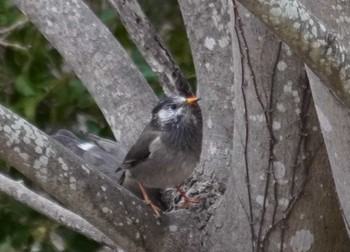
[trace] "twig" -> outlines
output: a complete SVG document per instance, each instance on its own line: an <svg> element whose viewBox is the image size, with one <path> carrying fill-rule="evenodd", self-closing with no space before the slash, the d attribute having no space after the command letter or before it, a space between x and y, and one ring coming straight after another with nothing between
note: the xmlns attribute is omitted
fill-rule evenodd
<svg viewBox="0 0 350 252"><path fill-rule="evenodd" d="M18 43L9 42L1 38L0 39L0 45L6 47L11 47L19 50L26 51L28 50L28 48Z"/></svg>
<svg viewBox="0 0 350 252"><path fill-rule="evenodd" d="M0 35L5 34L6 34L10 33L16 29L21 27L27 23L28 23L28 19L26 18L19 20L13 24L10 25L10 26L2 28L0 28Z"/></svg>
<svg viewBox="0 0 350 252"><path fill-rule="evenodd" d="M246 86L244 82L245 74L245 68L244 59L246 56L243 51L242 46L241 37L243 33L238 12L237 6L235 0L233 0L233 10L235 21L234 29L236 34L237 38L238 45L241 57L240 56L241 64L241 79L242 77L241 88L242 96L244 107L245 134L244 147L243 145L244 151L244 159L246 176L245 177L246 187L248 196L249 210L249 220L250 230L252 238L251 240L252 244L252 251L256 251L255 250L256 235L254 231L253 213L252 200L252 195L250 181L250 173L248 163L249 165L248 158L248 153L249 131L248 110L245 91Z"/></svg>
<svg viewBox="0 0 350 252"><path fill-rule="evenodd" d="M70 211L34 192L29 189L20 181L15 181L1 174L0 175L0 191L4 193L10 197L24 204L38 212L55 221L60 224L64 225L70 229L86 236L96 241L96 242L104 244L112 248L117 248L116 244L110 239L81 217Z"/></svg>
<svg viewBox="0 0 350 252"><path fill-rule="evenodd" d="M266 180L264 192L263 206L261 215L260 219L260 223L256 239L256 246L257 252L264 248L261 242L261 236L265 218L267 203L267 199L269 188L270 180L273 175L273 162L274 156L273 152L275 144L275 139L274 134L272 128L272 112L271 108L273 100L273 94L274 78L272 78L271 92L269 104L267 103L268 109L264 104L259 93L255 73L253 69L249 52L248 43L244 33L243 24L238 12L237 5L235 0L233 0L234 10L236 18L236 26L239 34L242 41L242 46L245 52L246 62L251 75L255 95L260 106L263 111L269 135L269 154L267 167L266 172ZM279 58L281 44L279 46L278 56Z"/></svg>
<svg viewBox="0 0 350 252"><path fill-rule="evenodd" d="M12 42L7 41L5 38L9 36L10 33L19 28L23 26L27 23L28 23L28 19L26 18L22 19L21 19L7 27L0 28L0 35L3 35L1 36L0 37L0 45L6 47L11 47L19 50L26 51L28 48L18 43Z"/></svg>

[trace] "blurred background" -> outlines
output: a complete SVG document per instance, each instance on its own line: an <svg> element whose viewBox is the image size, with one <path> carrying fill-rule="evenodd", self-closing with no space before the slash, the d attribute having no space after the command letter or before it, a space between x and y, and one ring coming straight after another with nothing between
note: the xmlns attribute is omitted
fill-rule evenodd
<svg viewBox="0 0 350 252"><path fill-rule="evenodd" d="M105 137L113 139L111 132L99 109L93 99L60 55L25 17L21 14L10 0L1 0L0 5L0 103L49 134L53 134L59 129L64 128L77 132L81 130L90 132ZM100 245L51 221L21 204L0 193L0 252L25 251L103 251ZM195 75L189 46L181 15L176 0L140 0L140 4L171 51L176 61L191 83L195 84ZM148 66L135 46L131 41L121 23L116 12L110 8L107 0L96 1L88 0L86 2L95 13L105 24L120 42L143 74L158 96L163 95L156 77ZM0 160L0 172L19 180L24 180L27 185L36 188L10 166Z"/></svg>

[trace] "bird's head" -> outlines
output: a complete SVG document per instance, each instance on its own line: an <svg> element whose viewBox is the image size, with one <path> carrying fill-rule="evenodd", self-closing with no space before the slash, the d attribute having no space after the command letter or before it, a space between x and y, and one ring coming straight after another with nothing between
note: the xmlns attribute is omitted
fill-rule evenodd
<svg viewBox="0 0 350 252"><path fill-rule="evenodd" d="M172 97L167 97L159 102L152 112L152 125L158 128L163 131L169 131L184 128L191 126L197 127L201 126L201 116L199 107L197 102L200 98L192 97L187 98L180 96L170 96Z"/></svg>

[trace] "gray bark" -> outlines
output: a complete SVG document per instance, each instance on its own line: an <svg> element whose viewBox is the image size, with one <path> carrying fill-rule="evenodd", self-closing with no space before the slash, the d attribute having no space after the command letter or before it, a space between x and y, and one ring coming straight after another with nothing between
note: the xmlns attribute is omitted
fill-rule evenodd
<svg viewBox="0 0 350 252"><path fill-rule="evenodd" d="M348 3L344 1L328 1L321 5L319 1L302 1L302 3L295 1L290 1L284 6L278 2L276 6L269 5L269 1L261 2L257 2L243 0L241 2L258 17L264 21L271 29L283 39L287 41L291 47L310 67L321 79L321 80L310 72L309 76L318 114L330 161L332 165L332 169L337 191L348 232L349 232L349 200L345 192L350 189L346 179L348 173L346 168L349 162L348 155L344 150L348 150L348 144L344 138L348 135L347 124L349 120L347 109L343 104L349 105L346 97L348 93L347 89L349 76L348 69L347 56L349 45L349 33L348 24L349 20L348 11L350 7ZM328 60L335 62L335 69L329 68L327 71L333 75L339 77L334 78L325 76L322 69L318 64L324 64ZM320 57L311 57L317 54L304 53L302 56L303 50L300 50L300 45L317 52L321 48ZM307 33L306 39L314 45L310 47L305 46L301 35L305 37ZM295 8L299 8L299 13L293 19L290 15ZM294 23L302 24L301 20L307 23L304 25L287 25ZM341 158L335 157L334 152L338 154L341 149ZM322 42L326 48L318 46L317 42ZM325 84L332 89L330 89L320 86ZM289 37L294 36L300 39L294 40ZM269 15L277 12L281 15ZM314 28L315 34L310 37ZM315 42L315 37L321 39ZM299 35L294 33L299 30ZM320 63L314 62L315 58ZM323 8L326 4L327 8Z"/></svg>
<svg viewBox="0 0 350 252"><path fill-rule="evenodd" d="M306 7L297 0L283 1L277 1L269 0L265 1L245 0L240 0L240 2L258 18L264 22L267 26L289 45L298 56L322 79L323 83L330 87L343 103L350 107L350 71L348 53L346 48L341 41L337 39L337 35L331 30L317 19L312 9ZM328 1L318 6L330 6ZM322 20L328 18L323 15Z"/></svg>
<svg viewBox="0 0 350 252"><path fill-rule="evenodd" d="M225 218L221 218L224 226L222 233L226 234L229 227L233 235L237 233L235 225L240 228L245 227L245 234L249 231L252 243L244 243L248 236L239 236L231 245L237 244L244 245L239 251L307 251L312 248L317 248L317 251L342 251L349 244L336 202L333 182L330 176L329 163L320 161L325 151L303 64L291 51L289 47L281 42L247 11L240 7L235 17L235 32L238 38L233 46L236 92L235 130L233 152L234 171L230 181L231 187L225 199L227 203L224 216L228 215L231 208L236 209L230 195L235 194L240 200L246 215L236 217L229 222ZM331 229L339 232L341 238L331 237L332 241L323 239L326 231L319 218ZM314 215L315 210L309 207L322 201L322 205L318 209L319 216ZM322 178L322 191L315 177Z"/></svg>
<svg viewBox="0 0 350 252"><path fill-rule="evenodd" d="M349 226L350 218L350 199L348 193L350 189L348 168L350 161L349 142L350 127L349 129L350 118L349 109L342 104L332 91L323 86L321 81L309 68L308 75L310 80L312 91L316 106L317 112L328 153L328 157L332 167L332 171L336 186L338 197L346 226L349 234L350 230ZM307 8L313 10L316 16L322 17L323 22L335 32L338 39L349 47L350 29L348 28L350 4L348 2L330 1L327 2L331 8L321 8L317 1L303 1Z"/></svg>
<svg viewBox="0 0 350 252"><path fill-rule="evenodd" d="M348 109L343 107L332 94L328 89L322 86L322 83L318 77L309 69L308 73L315 102L318 116L328 153L328 157L332 167L332 172L336 186L338 198L340 202L342 212L348 233L350 232L350 228L349 224L350 218L350 200L349 196L350 182L350 175L348 169L350 152L349 145L350 140L349 136L350 132L350 115Z"/></svg>

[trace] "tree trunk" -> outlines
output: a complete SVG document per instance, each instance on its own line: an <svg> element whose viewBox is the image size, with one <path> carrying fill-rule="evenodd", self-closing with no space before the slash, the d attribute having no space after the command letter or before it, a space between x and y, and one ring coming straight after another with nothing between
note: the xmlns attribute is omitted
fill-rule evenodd
<svg viewBox="0 0 350 252"><path fill-rule="evenodd" d="M235 75L236 93L235 133L234 138L234 175L232 179L232 189L241 199L249 221L253 247L255 251L307 251L311 249L317 251L344 251L349 245L348 240L338 207L329 165L324 158L326 151L324 146L303 64L291 51L289 47L278 39L247 11L239 7L235 17L238 40L234 49L235 56L235 69L240 68L242 72ZM338 232L338 236L328 236L327 231ZM237 60L243 55L242 62ZM316 204L320 207L313 208Z"/></svg>

